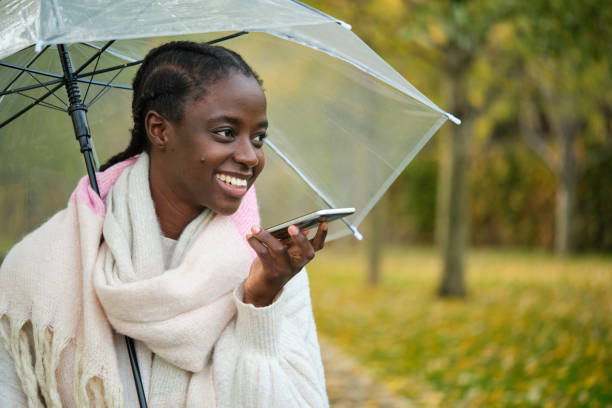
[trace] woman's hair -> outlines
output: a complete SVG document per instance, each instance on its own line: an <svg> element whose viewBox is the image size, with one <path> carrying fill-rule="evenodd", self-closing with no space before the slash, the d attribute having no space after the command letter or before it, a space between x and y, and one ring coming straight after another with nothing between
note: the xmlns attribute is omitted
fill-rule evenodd
<svg viewBox="0 0 612 408"><path fill-rule="evenodd" d="M164 44L149 51L138 70L133 82L132 114L134 123L131 133L132 137L128 146L124 151L115 155L99 168L101 172L116 163L127 159L148 149L148 141L144 121L148 111L155 110L172 122L180 122L187 103L206 97L207 89L218 80L226 78L230 73L237 72L255 79L261 85L261 81L257 75L239 54L224 47L185 41L177 41Z"/></svg>

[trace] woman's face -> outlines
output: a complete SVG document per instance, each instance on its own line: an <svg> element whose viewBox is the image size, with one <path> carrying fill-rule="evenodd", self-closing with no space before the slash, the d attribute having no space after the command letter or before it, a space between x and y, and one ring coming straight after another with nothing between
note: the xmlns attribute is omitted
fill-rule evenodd
<svg viewBox="0 0 612 408"><path fill-rule="evenodd" d="M190 103L186 106L182 120L178 123L167 123L167 142L163 155L163 174L173 194L180 200L191 208L201 210L204 206L215 212L227 215L237 210L243 197L264 167L263 139L267 132L266 100L262 89L255 79L239 73L233 73L219 80L210 86L205 97ZM201 158L206 159L203 164Z"/></svg>

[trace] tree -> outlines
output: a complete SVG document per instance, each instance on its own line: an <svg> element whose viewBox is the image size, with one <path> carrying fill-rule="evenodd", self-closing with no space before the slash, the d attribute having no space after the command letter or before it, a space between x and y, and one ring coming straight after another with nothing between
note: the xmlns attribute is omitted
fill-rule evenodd
<svg viewBox="0 0 612 408"><path fill-rule="evenodd" d="M464 121L460 127L451 127L446 143L441 144L437 232L438 242L442 251L443 268L441 281L438 290L439 295L463 297L467 294L464 279L465 255L469 232L469 203L468 174L474 121L495 95L493 85L477 103L469 97L470 84L476 74L477 63L494 55L493 50L499 45L489 42L490 34L499 24L510 17L511 2L501 5L495 2L454 0L441 2L430 2L412 1L409 5L409 15L413 16L406 28L405 42L414 44L424 57L440 70L441 83L445 85L445 102L441 105Z"/></svg>
<svg viewBox="0 0 612 408"><path fill-rule="evenodd" d="M590 137L601 138L591 127L589 118L602 112L605 118L606 95L601 93L610 86L610 67L608 59L612 52L612 12L603 1L591 0L579 3L560 3L550 0L540 0L521 3L520 14L532 17L521 19L517 26L519 43L514 48L522 70L523 88L519 102L522 107L519 113L522 135L530 146L550 168L557 178L557 192L555 218L555 251L562 255L572 252L576 248L575 229L576 196L579 180L586 168L580 152L584 152L586 139Z"/></svg>
<svg viewBox="0 0 612 408"><path fill-rule="evenodd" d="M315 2L313 5L351 22L360 36L382 55L390 55L389 62L401 72L410 72L418 62L428 64L428 75L414 82L418 88L429 80L428 87L441 87L440 93L445 95L442 107L463 119L463 126L451 126L447 142L440 144L444 158L440 160L442 168L440 172L439 216L437 226L443 256L443 270L439 293L443 296L465 296L466 292L464 280L464 256L468 235L468 173L472 125L480 110L467 97L467 87L474 70L475 61L483 57L483 50L488 44L488 34L495 24L507 16L507 8L485 0L430 2L415 0L402 2L397 0L357 1L338 0L330 2ZM486 100L479 105L487 106Z"/></svg>

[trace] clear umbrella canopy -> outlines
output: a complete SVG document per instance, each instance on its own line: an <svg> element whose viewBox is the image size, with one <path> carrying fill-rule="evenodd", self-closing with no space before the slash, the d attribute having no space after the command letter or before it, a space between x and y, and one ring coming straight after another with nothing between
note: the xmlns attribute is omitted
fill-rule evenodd
<svg viewBox="0 0 612 408"><path fill-rule="evenodd" d="M54 0L50 1L10 1L0 4L0 98L0 149L0 210L4 233L0 240L13 241L64 205L68 194L84 171L70 119L66 113L67 96L61 84L62 71L55 44L67 44L75 71L111 40L115 40L101 55L80 71L80 91L89 107L87 115L98 159L102 162L125 147L129 141L131 92L129 88L139 60L153 47L167 41L179 39L209 41L235 33L242 34L220 43L240 53L262 78L268 101L269 136L266 148L266 167L256 184L263 226L269 226L311 211L328 207L354 207L358 210L346 223L356 228L384 192L446 119L457 120L432 103L350 31L349 26L298 2L274 0L188 1L144 2L140 0L115 2ZM330 228L330 240L352 232L346 225L335 223ZM58 85L59 90L13 120L8 121ZM136 65L88 76L88 72L130 64ZM20 73L14 66L26 67L31 71Z"/></svg>

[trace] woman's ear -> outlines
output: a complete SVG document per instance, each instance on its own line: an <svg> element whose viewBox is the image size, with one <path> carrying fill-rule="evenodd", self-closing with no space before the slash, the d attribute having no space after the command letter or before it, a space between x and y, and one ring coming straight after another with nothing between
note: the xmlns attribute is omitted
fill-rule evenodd
<svg viewBox="0 0 612 408"><path fill-rule="evenodd" d="M161 150L165 150L168 142L168 137L167 133L169 129L169 121L155 110L149 110L146 115L144 120L145 128L151 147Z"/></svg>

